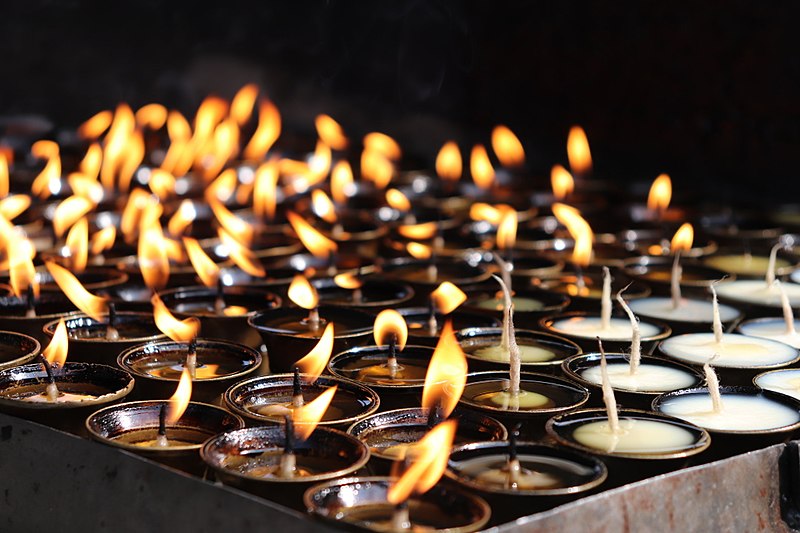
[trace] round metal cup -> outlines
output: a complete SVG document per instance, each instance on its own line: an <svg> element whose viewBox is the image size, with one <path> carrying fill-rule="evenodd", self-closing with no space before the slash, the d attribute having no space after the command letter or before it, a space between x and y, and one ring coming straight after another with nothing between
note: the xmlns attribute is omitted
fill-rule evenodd
<svg viewBox="0 0 800 533"><path fill-rule="evenodd" d="M596 350L598 346L595 336L580 336L554 328L555 323L561 320L579 317L595 317L599 318L600 314L583 312L572 312L543 318L540 322L540 326L546 331L566 338L578 344L584 351L589 352ZM641 347L642 353L651 353L658 342L670 336L672 331L668 325L660 321L647 319L646 323L656 326L659 330L657 334L649 336L641 336ZM609 352L623 352L630 348L631 339L610 339L602 338L603 348ZM623 318L628 321L627 315L614 315L613 318Z"/></svg>
<svg viewBox="0 0 800 533"><path fill-rule="evenodd" d="M30 336L10 331L0 331L0 371L22 365L31 362L39 353L42 345L34 338Z"/></svg>
<svg viewBox="0 0 800 533"><path fill-rule="evenodd" d="M569 305L571 300L567 295L555 293L533 288L522 288L514 291L514 299L529 299L540 303L541 307L534 310L526 310L515 303L514 316L515 325L521 328L530 328L537 327L539 321L543 316L563 312ZM461 308L470 312L488 314L498 320L503 320L503 304L502 292L498 292L496 287L488 287L475 290L464 289L470 295Z"/></svg>
<svg viewBox="0 0 800 533"><path fill-rule="evenodd" d="M671 279L674 257L664 256L642 256L628 259L624 263L623 270L625 274L650 286L654 295L667 296L671 295ZM703 297L707 296L709 287L715 282L724 278L735 279L735 275L707 266L695 260L683 259L680 262L682 272L680 284L684 296L692 296Z"/></svg>
<svg viewBox="0 0 800 533"><path fill-rule="evenodd" d="M436 346L441 334L441 329L447 321L451 319L454 331L471 328L489 328L501 326L502 321L490 315L481 313L473 313L457 310L447 316L440 313L435 313L437 328L433 333L428 327L430 316L430 309L422 307L414 307L412 308L401 308L396 310L402 315L408 326L408 343L424 346Z"/></svg>
<svg viewBox="0 0 800 533"><path fill-rule="evenodd" d="M320 278L313 281L313 285L317 290L320 300L323 304L344 307L349 307L369 311L397 307L413 298L415 292L409 285L395 281L375 279L364 279L363 284L358 291L360 298L355 298L353 289L345 289L338 286L332 278Z"/></svg>

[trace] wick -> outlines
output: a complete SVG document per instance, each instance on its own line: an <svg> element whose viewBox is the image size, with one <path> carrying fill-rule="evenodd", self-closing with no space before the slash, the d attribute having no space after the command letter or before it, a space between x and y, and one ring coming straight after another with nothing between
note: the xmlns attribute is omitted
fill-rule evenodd
<svg viewBox="0 0 800 533"><path fill-rule="evenodd" d="M294 454L294 429L293 422L290 416L287 414L284 418L285 424L285 439L284 452L281 456L278 475L282 478L294 478L297 470L296 465L296 458Z"/></svg>
<svg viewBox="0 0 800 533"><path fill-rule="evenodd" d="M574 269L575 269L577 294L581 295L584 291L586 287L582 266L575 264Z"/></svg>
<svg viewBox="0 0 800 533"><path fill-rule="evenodd" d="M224 314L224 311L226 307L225 297L224 290L224 284L221 276L218 276L216 284L216 297L214 305L214 310L215 314L220 315Z"/></svg>
<svg viewBox="0 0 800 533"><path fill-rule="evenodd" d="M293 382L293 386L292 407L295 408L304 407L304 398L302 393L302 389L300 376L300 372L298 367L294 367Z"/></svg>
<svg viewBox="0 0 800 533"><path fill-rule="evenodd" d="M44 356L40 355L41 363L43 364L46 374L48 382L45 392L48 402L52 403L56 402L59 395L59 391L58 391L53 373L52 368L48 360Z"/></svg>
<svg viewBox="0 0 800 533"><path fill-rule="evenodd" d="M719 357L719 354L715 353L708 362L705 363L703 367L712 403L712 409L714 413L720 413L722 410L722 402L718 377L710 364L712 362Z"/></svg>
<svg viewBox="0 0 800 533"><path fill-rule="evenodd" d="M765 278L766 283L768 287L772 286L775 282L776 278L776 272L775 274L776 266L777 254L779 250L783 249L787 246L781 242L772 247L769 258L768 266Z"/></svg>
<svg viewBox="0 0 800 533"><path fill-rule="evenodd" d="M309 312L307 319L307 323L310 331L315 332L319 330L321 323L318 307L313 307Z"/></svg>
<svg viewBox="0 0 800 533"><path fill-rule="evenodd" d="M509 435L509 448L507 470L508 468L507 488L517 488L521 472L521 465L517 455L517 442L521 425L518 423L512 430Z"/></svg>
<svg viewBox="0 0 800 533"><path fill-rule="evenodd" d="M516 340L513 322L513 314L514 306L510 291L502 279L495 275L494 279L500 283L504 297L504 302L503 325L501 337L501 350L509 353L509 367L510 381L508 393L513 397L518 396L520 391L520 383L521 363L520 350Z"/></svg>
<svg viewBox="0 0 800 533"><path fill-rule="evenodd" d="M33 283L29 283L26 290L26 304L27 308L26 313L26 318L32 318L36 317L35 304L35 294L34 290Z"/></svg>
<svg viewBox="0 0 800 533"><path fill-rule="evenodd" d="M336 259L334 251L330 250L328 257L328 263L327 267L328 275L332 277L336 274L337 270L336 265Z"/></svg>
<svg viewBox="0 0 800 533"><path fill-rule="evenodd" d="M680 264L680 260L681 250L676 250L671 273L671 291L672 305L673 309L678 309L681 305L681 290L680 283L682 275L682 268Z"/></svg>
<svg viewBox="0 0 800 533"><path fill-rule="evenodd" d="M432 296L429 301L429 317L427 323L428 330L430 335L435 336L438 330L438 324L436 316L436 309L435 302Z"/></svg>
<svg viewBox="0 0 800 533"><path fill-rule="evenodd" d="M433 283L438 279L438 267L436 266L437 260L437 251L443 247L444 243L442 235L441 236L442 228L440 222L437 226L437 234L434 238L431 244L431 253L428 259L428 263L427 274L430 282Z"/></svg>
<svg viewBox="0 0 800 533"><path fill-rule="evenodd" d="M444 419L441 403L437 400L435 404L430 408L427 424L428 428L431 429L443 421L443 417Z"/></svg>
<svg viewBox="0 0 800 533"><path fill-rule="evenodd" d="M500 269L501 273L502 281L511 293L513 294L512 285L512 279L511 275L513 271L513 264L509 261L502 259L499 254L493 254L494 260L498 265Z"/></svg>
<svg viewBox="0 0 800 533"><path fill-rule="evenodd" d="M609 422L609 427L612 434L617 435L620 433L620 429L618 417L616 401L613 389L610 383L607 366L606 357L600 337L596 337L598 344L601 357L601 367L602 389L603 399L606 409Z"/></svg>
<svg viewBox="0 0 800 533"><path fill-rule="evenodd" d="M352 299L353 303L355 303L359 304L363 302L363 293L361 287L357 287L359 288L354 289L352 293Z"/></svg>
<svg viewBox="0 0 800 533"><path fill-rule="evenodd" d="M603 269L603 284L601 302L601 327L603 331L608 331L611 326L611 313L612 309L611 292L611 275L608 267L604 266Z"/></svg>
<svg viewBox="0 0 800 533"><path fill-rule="evenodd" d="M156 443L158 447L169 447L166 431L166 422L167 402L161 404L159 412L159 426L157 434Z"/></svg>
<svg viewBox="0 0 800 533"><path fill-rule="evenodd" d="M106 340L114 341L119 340L119 333L116 327L117 321L117 315L115 305L112 301L107 304L108 310L108 321L106 331Z"/></svg>
<svg viewBox="0 0 800 533"><path fill-rule="evenodd" d="M709 286L712 293L713 326L713 330L715 342L717 345L721 346L723 342L723 329L721 319L717 294L715 288L715 284L719 281L715 281Z"/></svg>
<svg viewBox="0 0 800 533"><path fill-rule="evenodd" d="M394 512L392 518L392 530L396 531L403 530L407 530L411 529L411 524L408 503L407 501L403 501L395 506Z"/></svg>
<svg viewBox="0 0 800 533"><path fill-rule="evenodd" d="M193 381L196 377L197 357L196 355L197 345L197 340L195 336L188 344L188 351L185 363L185 367L189 372Z"/></svg>
<svg viewBox="0 0 800 533"><path fill-rule="evenodd" d="M785 289L779 280L776 283L781 293L781 301L784 319L786 326L786 335L796 335L793 312L790 301Z"/></svg>
<svg viewBox="0 0 800 533"><path fill-rule="evenodd" d="M389 354L387 360L387 366L389 370L389 376L391 380L395 379L398 370L397 353L397 337L395 333L391 333L389 338L389 342L388 346Z"/></svg>
<svg viewBox="0 0 800 533"><path fill-rule="evenodd" d="M632 332L630 367L630 375L635 375L639 366L641 358L641 336L638 318L634 314L622 297L623 292L631 285L629 284L617 293L616 299L628 316L631 324Z"/></svg>

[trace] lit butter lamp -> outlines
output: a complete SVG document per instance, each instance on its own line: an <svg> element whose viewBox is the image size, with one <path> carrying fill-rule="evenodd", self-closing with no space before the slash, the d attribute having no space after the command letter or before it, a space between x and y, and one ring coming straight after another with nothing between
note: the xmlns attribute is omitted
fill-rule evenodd
<svg viewBox="0 0 800 533"><path fill-rule="evenodd" d="M612 316L612 301L611 297L612 281L610 272L607 267L603 267L603 284L600 314L578 312L546 317L541 320L541 326L548 332L565 337L576 342L585 350L591 350L595 344L594 340L598 335L607 345L612 344L614 351L621 351L631 342L633 335L633 326L627 317L618 317ZM668 337L672 330L665 324L650 320L636 323L641 340L649 347L659 340ZM626 291L628 287L623 287L620 292Z"/></svg>
<svg viewBox="0 0 800 533"><path fill-rule="evenodd" d="M84 434L83 422L88 414L99 407L118 402L130 393L134 385L134 380L127 372L105 365L75 362L66 363L69 346L69 340L65 325L61 321L50 344L44 349L39 362L18 366L0 372L0 409L4 412L77 434Z"/></svg>
<svg viewBox="0 0 800 533"><path fill-rule="evenodd" d="M194 382L194 393L196 398L205 402L216 402L223 391L233 383L257 371L263 359L258 351L243 345L221 340L198 338L200 327L199 320L193 317L181 320L172 315L158 296L153 296L154 319L159 329L168 336L169 340L151 342L134 346L120 353L116 363L138 378L136 396L141 399L159 399L169 397L184 370L188 371Z"/></svg>
<svg viewBox="0 0 800 533"><path fill-rule="evenodd" d="M558 260L564 259L568 256L572 257L573 264L582 267L589 265L621 266L623 262L629 255L625 247L615 241L613 234L597 239L596 243L593 229L577 208L558 202L553 204L551 208L558 222L564 226L573 240L556 238L539 243L530 243L524 246L539 250L545 255ZM596 220L593 225L599 226ZM579 275L581 270L576 270Z"/></svg>
<svg viewBox="0 0 800 533"><path fill-rule="evenodd" d="M378 222L369 214L362 211L345 212L337 207L327 194L322 189L314 189L311 194L311 211L324 222L325 228L323 234L336 242L342 254L366 257L374 257L378 251L378 246L388 233L388 226ZM297 207L301 207L299 202Z"/></svg>
<svg viewBox="0 0 800 533"><path fill-rule="evenodd" d="M268 351L269 369L278 372L287 372L292 370L302 354L308 353L322 335L328 323L334 323L334 349L337 353L366 342L370 334L373 319L371 315L351 308L331 306L319 306L319 297L316 290L303 275L296 275L288 290L288 299L299 307L262 310L250 317L249 324L259 332Z"/></svg>
<svg viewBox="0 0 800 533"><path fill-rule="evenodd" d="M560 444L597 455L601 455L609 468L610 482L615 485L622 484L685 466L687 458L703 452L711 444L709 434L704 430L678 419L648 411L627 409L619 412L602 342L598 339L604 410L590 409L559 415L548 421L546 432Z"/></svg>
<svg viewBox="0 0 800 533"><path fill-rule="evenodd" d="M800 334L796 331L800 324L795 319L790 300L788 295L782 283L776 280L775 283L779 288L781 292L781 298L783 317L771 317L757 318L745 321L739 324L737 331L742 334L750 336L765 338L782 342L800 350Z"/></svg>
<svg viewBox="0 0 800 533"><path fill-rule="evenodd" d="M448 451L451 447L456 433L456 421L450 420L436 426L414 445L409 447L403 457L395 463L392 477L372 477L347 479L321 484L311 488L304 494L304 501L309 512L314 516L374 531L435 531L468 532L480 530L487 524L491 513L489 505L481 498L458 489L437 485L447 465Z"/></svg>
<svg viewBox="0 0 800 533"><path fill-rule="evenodd" d="M246 490L296 509L301 508L303 492L313 483L343 477L356 471L368 462L369 452L365 445L356 439L338 430L317 426L336 392L336 387L332 387L312 401L291 411L291 415L286 415L284 424L279 426L261 426L223 433L207 441L201 450L201 456L222 483Z"/></svg>
<svg viewBox="0 0 800 533"><path fill-rule="evenodd" d="M737 276L741 278L758 278L766 275L771 269L777 276L784 276L789 274L797 268L799 259L796 254L783 250L789 246L780 241L768 254L764 246L759 247L757 253L747 249L743 250L739 249L722 248L716 253L703 258L702 262L706 265Z"/></svg>
<svg viewBox="0 0 800 533"><path fill-rule="evenodd" d="M376 473L387 474L391 462L402 456L409 445L419 441L429 430L452 415L459 421L459 428L455 438L458 443L503 439L507 436L506 428L492 418L463 411L454 412L466 380L467 368L466 359L455 338L452 326L448 320L443 329L442 334L426 371L422 393L422 408L411 408L397 409L373 415L352 425L347 431L361 440L369 447L371 454L370 469ZM369 373L391 372L387 365L386 369L373 367Z"/></svg>
<svg viewBox="0 0 800 533"><path fill-rule="evenodd" d="M718 377L710 365L716 357L712 356L704 365L707 387L687 389L667 393L655 398L652 405L653 410L682 419L705 429L710 433L714 441L713 451L715 456L726 456L785 441L800 427L800 401L788 395L750 386L732 386L720 387Z"/></svg>
<svg viewBox="0 0 800 533"><path fill-rule="evenodd" d="M503 524L524 516L560 505L586 495L603 484L607 476L607 469L601 461L589 455L562 448L531 442L519 442L519 429L511 431L507 442L489 442L468 444L456 447L452 450L445 475L466 489L478 492L492 507L492 524Z"/></svg>
<svg viewBox="0 0 800 533"><path fill-rule="evenodd" d="M648 193L646 204L636 204L629 206L627 216L633 223L649 223L655 225L664 225L678 222L687 216L686 210L676 207L671 207L673 188L670 176L665 173L661 173L653 180Z"/></svg>
<svg viewBox="0 0 800 533"><path fill-rule="evenodd" d="M700 366L706 363L712 356L716 357L715 366L723 372L723 378L733 384L749 384L755 374L763 370L786 367L800 360L800 353L798 349L778 341L767 338L749 336L736 333L724 333L720 314L717 308L717 298L716 287L711 287L714 308L713 333L695 333L673 336L661 342L658 349L664 356L692 365Z"/></svg>
<svg viewBox="0 0 800 533"><path fill-rule="evenodd" d="M333 324L329 323L319 341L307 355L296 362L293 374L276 374L258 377L236 383L225 392L224 400L229 409L243 417L252 425L265 425L282 423L284 417L333 389L338 390L319 422L322 426L343 429L375 412L381 404L379 396L368 387L334 376L321 376L331 356L334 343L334 333Z"/></svg>
<svg viewBox="0 0 800 533"><path fill-rule="evenodd" d="M91 438L103 443L129 451L196 475L202 475L204 467L197 452L203 443L216 434L245 427L241 418L213 405L190 401L192 393L192 379L188 370L184 369L174 395L168 401L142 401L125 403L103 408L86 418L86 427Z"/></svg>

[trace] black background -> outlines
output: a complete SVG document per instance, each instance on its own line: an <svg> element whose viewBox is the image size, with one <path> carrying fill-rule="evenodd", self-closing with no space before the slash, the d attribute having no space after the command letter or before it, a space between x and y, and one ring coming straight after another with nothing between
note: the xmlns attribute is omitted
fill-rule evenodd
<svg viewBox="0 0 800 533"><path fill-rule="evenodd" d="M392 134L411 153L430 163L443 140L455 137L465 149L474 142L487 142L492 125L506 123L523 139L533 171L545 177L553 163L566 161L565 140L570 124L581 123L589 134L598 174L628 181L649 181L660 172L670 172L677 188L717 197L792 201L800 189L796 176L800 143L800 55L797 2L588 2L566 1L532 2L353 1L221 2L70 2L61 0L5 3L0 20L3 77L0 83L0 114L38 113L64 125L75 125L97 111L125 100L136 106L155 100L191 113L201 98L212 92L228 97L249 80L258 82L281 109L286 129L312 132L313 117L321 111L333 115L353 138L373 129Z"/></svg>

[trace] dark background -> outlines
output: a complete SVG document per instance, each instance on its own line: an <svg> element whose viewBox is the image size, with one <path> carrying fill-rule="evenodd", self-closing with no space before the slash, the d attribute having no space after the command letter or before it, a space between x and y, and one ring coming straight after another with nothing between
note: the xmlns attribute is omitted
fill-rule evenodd
<svg viewBox="0 0 800 533"><path fill-rule="evenodd" d="M677 188L710 195L791 201L800 188L796 175L800 134L800 53L797 2L511 2L376 1L198 2L84 2L56 0L6 3L0 15L0 40L3 75L0 85L0 115L32 113L45 115L61 125L75 125L97 111L128 100L134 107L154 100L190 112L211 91L229 98L244 82L257 81L283 112L285 129L312 132L313 116L325 111L341 122L352 138L376 129L394 135L408 152L429 163L444 140L456 137L465 149L475 141L487 142L492 125L506 123L523 139L533 171L545 177L553 163L566 161L565 140L569 126L578 122L587 129L598 174L626 181L649 181L660 172L670 172Z"/></svg>

